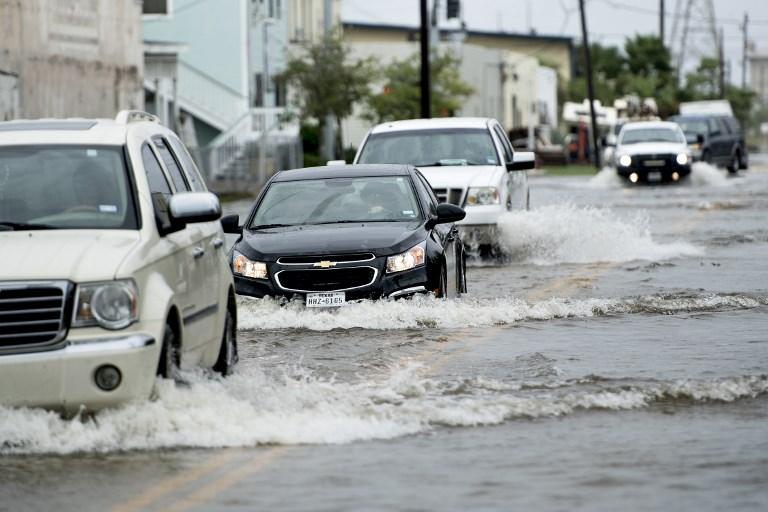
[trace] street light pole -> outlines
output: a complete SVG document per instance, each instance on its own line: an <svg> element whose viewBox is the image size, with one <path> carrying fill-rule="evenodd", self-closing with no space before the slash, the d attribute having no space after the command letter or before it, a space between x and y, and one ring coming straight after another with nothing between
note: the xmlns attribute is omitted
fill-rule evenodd
<svg viewBox="0 0 768 512"><path fill-rule="evenodd" d="M322 137L323 152L326 160L333 160L335 157L335 120L333 115L329 111L324 118ZM326 45L328 41L332 34L332 9L331 0L324 0L323 7L324 34Z"/></svg>
<svg viewBox="0 0 768 512"><path fill-rule="evenodd" d="M431 118L431 96L430 73L429 36L427 0L420 0L420 14L421 18L420 33L420 50L421 62L420 85L421 94L420 103L421 118Z"/></svg>
<svg viewBox="0 0 768 512"><path fill-rule="evenodd" d="M592 149L594 157L594 162L597 170L599 171L601 167L600 159L600 155L597 142L598 138L596 118L594 103L593 76L592 71L590 51L586 21L584 5L584 0L579 0L581 20L583 43L585 55L585 59L587 79L587 88L590 111L592 139Z"/></svg>

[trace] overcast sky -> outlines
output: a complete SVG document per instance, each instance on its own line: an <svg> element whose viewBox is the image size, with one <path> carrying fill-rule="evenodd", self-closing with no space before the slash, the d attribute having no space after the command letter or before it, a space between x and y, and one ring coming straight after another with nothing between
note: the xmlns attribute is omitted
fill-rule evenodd
<svg viewBox="0 0 768 512"><path fill-rule="evenodd" d="M532 28L540 34L573 36L580 40L581 35L578 0L462 0L465 21L470 29L527 32ZM587 22L591 41L620 46L626 38L637 33L658 34L659 20L658 16L659 0L587 0ZM730 60L732 82L741 83L742 39L741 24L745 11L749 16L748 35L757 53L768 54L768 0L713 0L717 26L723 29L726 61ZM419 0L342 0L342 16L344 20L374 23L416 25L418 21ZM701 6L692 17L688 48L691 56L686 67L692 66L701 54L709 54L711 45L704 32L706 14ZM674 15L678 1L683 6L688 0L665 0L666 22L666 39L671 36L675 19ZM695 0L695 4L706 6L707 0ZM678 40L682 32L682 18L678 26Z"/></svg>

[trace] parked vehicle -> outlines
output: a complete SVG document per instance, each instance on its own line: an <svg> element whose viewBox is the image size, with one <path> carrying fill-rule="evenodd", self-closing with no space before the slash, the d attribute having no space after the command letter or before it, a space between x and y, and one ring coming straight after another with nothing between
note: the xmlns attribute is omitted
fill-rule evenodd
<svg viewBox="0 0 768 512"><path fill-rule="evenodd" d="M727 168L729 172L734 173L741 169L748 169L748 153L741 127L737 119L733 116L696 114L674 116L669 119L679 125L685 134L693 156L694 161L701 161Z"/></svg>
<svg viewBox="0 0 768 512"><path fill-rule="evenodd" d="M421 293L433 293L438 297L454 296L466 291L465 255L463 245L455 223L464 218L464 211L453 204L439 204L423 175L413 167L401 165L340 165L278 172L271 178L258 198L244 226L239 226L238 215L222 218L226 232L241 234L230 255L237 293L257 297L298 297L309 307L327 307L340 306L351 300L401 297Z"/></svg>
<svg viewBox="0 0 768 512"><path fill-rule="evenodd" d="M73 412L84 406L92 410L150 396L156 375L172 378L180 367L200 365L228 375L237 361L235 293L224 250L219 201L207 190L189 154L174 133L158 124L155 117L142 112L122 111L115 120L57 120L0 122L0 405L39 406Z"/></svg>
<svg viewBox="0 0 768 512"><path fill-rule="evenodd" d="M486 118L438 118L400 121L381 124L371 129L363 141L354 160L358 164L408 164L417 167L427 179L440 203L452 203L465 209L467 218L458 223L464 239L472 246L492 247L498 244L497 224L500 216L509 210L524 210L529 208L529 194L526 170L535 167L535 157L533 152L515 152L497 120Z"/></svg>
<svg viewBox="0 0 768 512"><path fill-rule="evenodd" d="M644 182L677 182L691 173L691 154L681 129L676 123L653 121L625 123L619 133L615 150L615 164L618 174L633 183Z"/></svg>

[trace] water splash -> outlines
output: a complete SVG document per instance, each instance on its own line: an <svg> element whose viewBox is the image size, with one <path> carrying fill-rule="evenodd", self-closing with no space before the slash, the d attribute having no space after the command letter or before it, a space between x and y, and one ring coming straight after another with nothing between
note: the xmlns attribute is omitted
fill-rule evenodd
<svg viewBox="0 0 768 512"><path fill-rule="evenodd" d="M523 212L510 212L503 215L499 221L503 249L514 259L542 265L566 263L621 262L636 260L658 261L685 256L698 256L703 254L701 249L683 241L661 243L654 241L649 229L647 217L639 215L627 220L622 220L609 208L580 207L570 204L558 204Z"/></svg>
<svg viewBox="0 0 768 512"><path fill-rule="evenodd" d="M676 401L692 402L731 401L759 396L768 392L768 379L764 376L744 376L711 380L633 381L590 378L556 382L553 386L523 388L519 383L508 383L479 377L443 380L426 376L421 366L412 363L392 368L382 377L356 382L337 382L332 379L320 379L298 368L286 369L282 375L270 375L258 369L243 371L225 380L209 379L202 375L190 374L188 386L176 386L170 381L159 381L155 401L132 403L116 409L102 411L93 419L64 420L54 413L40 410L0 408L0 454L104 452L200 447L208 448L278 444L339 444L362 440L387 439L425 432L442 426L465 427L497 424L515 419L564 416L579 410L626 410L652 406L661 400L667 406Z"/></svg>

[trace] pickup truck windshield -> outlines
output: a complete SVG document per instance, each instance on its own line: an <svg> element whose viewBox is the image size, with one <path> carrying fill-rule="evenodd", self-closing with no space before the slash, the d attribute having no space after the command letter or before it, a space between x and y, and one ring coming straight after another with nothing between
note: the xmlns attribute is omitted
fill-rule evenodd
<svg viewBox="0 0 768 512"><path fill-rule="evenodd" d="M685 143L686 141L683 135L680 131L666 128L640 128L640 129L623 130L619 144L631 144L649 142L658 142Z"/></svg>
<svg viewBox="0 0 768 512"><path fill-rule="evenodd" d="M387 133L371 134L364 145L358 163L363 164L409 164L419 167L454 165L499 165L497 153L488 129L476 128L474 129L439 129L400 131Z"/></svg>
<svg viewBox="0 0 768 512"><path fill-rule="evenodd" d="M134 206L133 196L127 177L125 161L122 147L104 146L86 147L80 146L22 146L0 147L0 231L54 229L138 229L137 217Z"/></svg>

